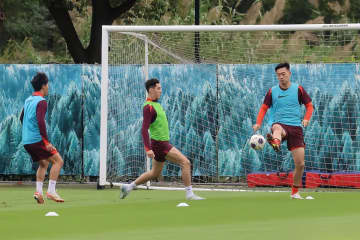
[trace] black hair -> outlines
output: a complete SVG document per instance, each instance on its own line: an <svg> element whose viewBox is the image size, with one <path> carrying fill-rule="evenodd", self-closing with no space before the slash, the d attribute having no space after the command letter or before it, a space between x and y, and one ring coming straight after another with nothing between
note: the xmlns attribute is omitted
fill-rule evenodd
<svg viewBox="0 0 360 240"><path fill-rule="evenodd" d="M31 81L31 83L35 91L39 91L42 87L42 86L47 84L48 82L48 78L46 74L42 72L38 72L33 78Z"/></svg>
<svg viewBox="0 0 360 240"><path fill-rule="evenodd" d="M288 71L289 70L290 72L290 67L289 63L286 62L278 64L275 68L275 73L278 69L283 68L285 67Z"/></svg>
<svg viewBox="0 0 360 240"><path fill-rule="evenodd" d="M160 83L158 79L154 78L150 79L145 82L145 87L147 91L148 93L149 91L149 89L155 87L156 85L156 84Z"/></svg>

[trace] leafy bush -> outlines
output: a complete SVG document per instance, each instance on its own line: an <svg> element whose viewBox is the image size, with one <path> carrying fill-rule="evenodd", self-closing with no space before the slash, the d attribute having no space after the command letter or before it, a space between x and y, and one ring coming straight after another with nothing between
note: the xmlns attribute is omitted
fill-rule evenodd
<svg viewBox="0 0 360 240"><path fill-rule="evenodd" d="M350 0L350 2L351 6L349 10L348 17L350 18L351 22L359 22L360 20L360 1L358 0Z"/></svg>
<svg viewBox="0 0 360 240"><path fill-rule="evenodd" d="M48 10L37 0L3 0L3 9L5 13L6 17L3 25L4 29L3 36L1 36L1 40L4 45L10 39L18 41L20 43L26 38L31 37L33 46L38 49L42 50L46 50L47 48L48 39L54 36L54 30L57 29L53 21L50 17Z"/></svg>
<svg viewBox="0 0 360 240"><path fill-rule="evenodd" d="M21 42L14 40L9 40L4 48L0 57L0 64L8 64L12 63L21 64L30 64L53 63L73 63L71 56L67 55L64 56L60 55L56 55L54 56L52 52L44 51L43 52L36 50L33 46L31 38L26 38Z"/></svg>
<svg viewBox="0 0 360 240"><path fill-rule="evenodd" d="M336 23L340 20L341 16L341 14L336 14L336 12L329 7L329 2L328 0L320 0L319 3L319 7L320 15L323 16L324 16L324 22L328 24L332 23ZM330 2L334 2L335 1L330 1Z"/></svg>
<svg viewBox="0 0 360 240"><path fill-rule="evenodd" d="M23 42L19 43L17 41L13 40L9 40L8 43L3 51L3 55L1 56L0 57L0 62L3 63L15 63L13 62L22 63L41 63L41 59L40 57L34 48L30 39L26 38L25 38Z"/></svg>
<svg viewBox="0 0 360 240"><path fill-rule="evenodd" d="M302 24L311 19L314 18L313 13L312 5L307 1L301 0L287 0L286 3L283 16L279 21L279 23L284 24Z"/></svg>
<svg viewBox="0 0 360 240"><path fill-rule="evenodd" d="M268 11L269 11L274 7L276 0L262 0L262 7L261 11L263 15L264 14Z"/></svg>

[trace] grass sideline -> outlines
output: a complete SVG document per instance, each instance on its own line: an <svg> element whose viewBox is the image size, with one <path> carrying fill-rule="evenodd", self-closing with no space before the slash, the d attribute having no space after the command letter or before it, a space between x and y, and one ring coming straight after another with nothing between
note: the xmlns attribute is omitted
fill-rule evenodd
<svg viewBox="0 0 360 240"><path fill-rule="evenodd" d="M270 240L275 239L337 240L341 239L352 240L359 239L360 231L358 224L360 217L360 192L305 192L304 196L312 195L316 200L289 200L289 192L199 192L199 195L206 197L205 201L185 201L183 191L172 191L138 190L131 193L127 199L119 200L119 189L97 190L88 186L82 188L59 185L59 194L65 199L66 203L58 203L46 201L44 205L37 205L32 198L35 186L0 185L0 219L1 239L49 239L53 240L62 239L73 240L106 239L155 239L159 240L222 239L249 239L253 240L262 239ZM60 217L45 217L46 212L54 211L58 213ZM179 202L188 202L189 207L175 207Z"/></svg>

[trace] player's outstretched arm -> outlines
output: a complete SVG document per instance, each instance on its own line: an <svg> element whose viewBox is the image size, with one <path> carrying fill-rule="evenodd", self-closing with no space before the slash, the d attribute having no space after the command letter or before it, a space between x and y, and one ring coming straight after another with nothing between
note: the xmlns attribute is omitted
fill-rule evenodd
<svg viewBox="0 0 360 240"><path fill-rule="evenodd" d="M259 111L257 118L256 123L253 127L254 132L255 132L260 129L261 125L265 115L266 115L266 113L269 107L265 104L262 104L262 105Z"/></svg>
<svg viewBox="0 0 360 240"><path fill-rule="evenodd" d="M52 145L49 145L50 143L48 139L47 132L46 128L45 117L47 110L47 104L45 100L38 102L38 104L36 110L36 116L38 123L40 134L45 145L48 151L51 151L55 149Z"/></svg>
<svg viewBox="0 0 360 240"><path fill-rule="evenodd" d="M312 102L310 102L305 105L306 111L304 118L302 122L302 124L305 128L308 125L313 112L313 107Z"/></svg>
<svg viewBox="0 0 360 240"><path fill-rule="evenodd" d="M304 104L306 109L306 112L304 118L302 122L302 124L305 128L308 125L313 112L313 106L312 101L310 97L303 87L301 86L299 86L298 95L299 93L299 104Z"/></svg>
<svg viewBox="0 0 360 240"><path fill-rule="evenodd" d="M272 90L271 87L265 96L263 103L260 108L259 113L258 112L256 123L253 127L254 132L255 132L260 129L262 122L265 116L267 111L272 105Z"/></svg>
<svg viewBox="0 0 360 240"><path fill-rule="evenodd" d="M151 106L152 105L148 105L144 107L143 112L143 120L141 132L145 150L146 151L146 155L150 158L154 158L154 154L151 147L150 140L149 132L148 132L150 125L156 117L156 113Z"/></svg>

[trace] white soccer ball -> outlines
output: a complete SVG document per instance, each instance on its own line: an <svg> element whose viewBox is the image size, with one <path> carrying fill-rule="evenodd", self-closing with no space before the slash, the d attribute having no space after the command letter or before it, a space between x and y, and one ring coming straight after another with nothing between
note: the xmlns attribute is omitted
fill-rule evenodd
<svg viewBox="0 0 360 240"><path fill-rule="evenodd" d="M262 148L264 147L266 140L265 142L265 138L261 135L257 134L255 135L253 135L250 139L250 145L253 149L258 150L264 149Z"/></svg>

